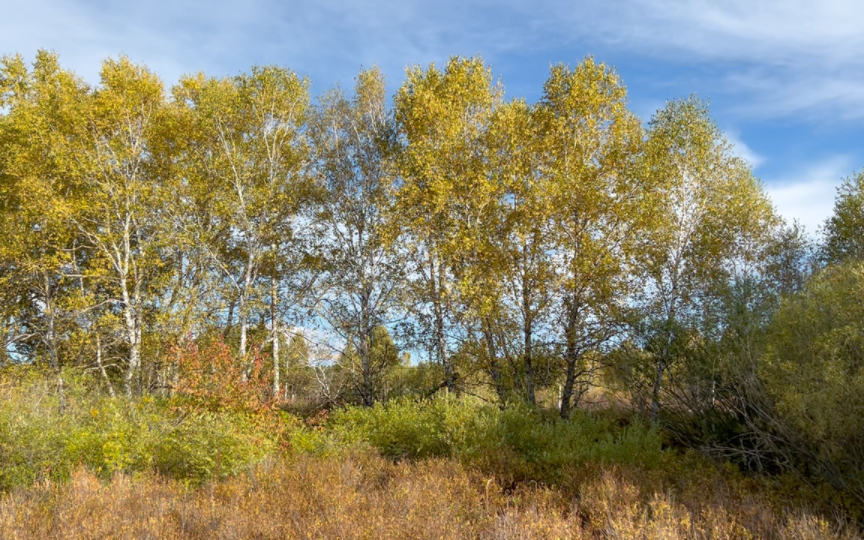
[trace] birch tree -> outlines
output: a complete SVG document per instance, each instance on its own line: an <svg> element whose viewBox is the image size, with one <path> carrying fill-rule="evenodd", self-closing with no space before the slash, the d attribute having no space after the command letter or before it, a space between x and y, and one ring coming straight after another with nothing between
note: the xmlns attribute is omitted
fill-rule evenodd
<svg viewBox="0 0 864 540"><path fill-rule="evenodd" d="M664 377L699 324L699 318L709 306L717 283L746 278L752 266L765 256L764 249L779 224L760 186L743 162L731 154L731 148L708 115L707 107L695 98L670 102L652 118L645 151L646 173L653 178L655 211L651 239L644 252L646 282L642 298L646 311L643 337L653 360L654 378L652 386L651 412L655 420L659 412Z"/></svg>
<svg viewBox="0 0 864 540"><path fill-rule="evenodd" d="M498 226L488 221L501 215L491 209L503 198L501 186L490 176L485 144L491 114L501 98L501 90L493 85L490 70L478 59L457 58L450 60L442 71L432 64L425 70L419 67L408 69L407 79L395 97L396 118L404 140L400 160L403 182L398 197L398 215L411 240L413 288L415 295L415 313L427 333L426 342L435 360L444 370L446 387L454 389L457 376L452 360L452 348L469 317L479 324L486 343L488 369L499 396L506 395L499 367L492 312L498 304L497 283L481 266L484 255L490 255L486 233Z"/></svg>
<svg viewBox="0 0 864 540"><path fill-rule="evenodd" d="M377 69L358 74L354 97L350 99L337 90L323 97L311 128L316 154L315 173L326 195L317 217L322 230L322 254L326 270L322 285L327 289L321 300L322 316L345 343L344 357L357 356L357 369L352 382L363 403L371 406L377 398L377 388L384 372L389 366L372 352L376 328L392 323L399 305L405 269L403 253L399 241L388 234L388 224L392 211L396 178L393 157L395 130L391 111L387 108L384 78Z"/></svg>
<svg viewBox="0 0 864 540"><path fill-rule="evenodd" d="M84 178L87 190L87 199L80 208L70 209L69 218L104 262L105 272L101 277L113 292L108 301L116 306L122 319L128 356L122 382L127 395L140 390L139 377L141 373L145 310L156 295L154 289L160 286L160 278L168 264L169 256L165 249L172 235L165 229L166 215L160 215L165 186L151 147L165 103L165 98L161 81L144 67L134 65L127 59L109 60L103 64L100 87L93 93L90 101L85 135L81 137L78 148L87 168Z"/></svg>
<svg viewBox="0 0 864 540"><path fill-rule="evenodd" d="M292 242L303 226L298 216L307 199L309 185L305 173L308 149L303 132L308 112L308 81L286 69L269 66L253 69L251 73L223 79L208 79L201 75L183 79L174 92L176 101L186 106L194 120L187 144L188 197L190 218L184 225L186 231L203 250L229 287L227 325L231 327L235 306L239 329L239 355L242 362L247 360L249 349L249 326L254 311L263 309L263 300L269 292L271 299L270 318L278 318L279 280L283 278L274 272L278 260L292 255ZM271 339L277 339L280 328L278 321L271 320ZM270 271L266 292L262 272L269 263Z"/></svg>
<svg viewBox="0 0 864 540"><path fill-rule="evenodd" d="M620 331L624 307L633 285L630 272L632 257L639 245L640 221L645 214L643 206L645 185L635 173L635 161L641 149L642 130L639 121L626 107L626 90L612 69L589 58L573 69L560 65L552 67L537 112L542 131L541 172L546 178L553 216L559 294L556 299L557 334L562 350L563 383L561 391L560 416L567 417L574 401L586 388L585 383L599 348Z"/></svg>
<svg viewBox="0 0 864 540"><path fill-rule="evenodd" d="M515 381L522 389L524 397L531 405L536 402L538 360L551 351L553 294L557 284L553 211L548 179L541 174L541 132L535 115L537 110L521 100L515 100L498 108L492 119L487 145L492 174L501 185L503 197L499 209L501 226L498 231L489 231L496 257L487 258L486 262L497 262L484 268L501 283L503 303L499 318L502 331L499 339L504 346L503 354L512 360Z"/></svg>
<svg viewBox="0 0 864 540"><path fill-rule="evenodd" d="M0 239L0 278L2 355L11 354L40 362L44 360L56 372L63 362L60 345L74 328L74 319L79 316L76 279L72 274L76 252L76 232L65 219L63 208L74 204L82 192L80 172L68 142L78 137L89 89L70 72L61 68L56 55L40 50L31 71L20 56L3 58L0 74L0 104L7 112L0 115L0 228L5 232Z"/></svg>
<svg viewBox="0 0 864 540"><path fill-rule="evenodd" d="M833 213L825 222L823 232L825 238L822 256L824 260L830 263L838 263L856 260L864 260L864 170L845 179L837 191Z"/></svg>

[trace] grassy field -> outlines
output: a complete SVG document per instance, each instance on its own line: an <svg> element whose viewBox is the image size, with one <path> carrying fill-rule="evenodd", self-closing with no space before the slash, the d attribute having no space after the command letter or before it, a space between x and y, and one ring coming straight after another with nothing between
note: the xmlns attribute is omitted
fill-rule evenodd
<svg viewBox="0 0 864 540"><path fill-rule="evenodd" d="M370 452L332 457L303 456L267 461L237 476L193 487L155 474L129 475L119 474L104 482L83 468L74 472L68 482L45 482L4 495L0 504L0 537L9 539L92 538L212 539L217 538L526 538L669 538L749 538L776 539L857 538L853 530L797 508L782 513L757 494L736 492L737 486L718 474L695 485L654 484L645 471L619 467L587 467L569 479L579 487L548 488L528 482L506 490L495 477L467 468L452 459L433 458L395 463Z"/></svg>
<svg viewBox="0 0 864 540"><path fill-rule="evenodd" d="M0 539L94 538L407 538L801 538L860 538L858 530L841 508L812 493L808 500L791 479L745 476L733 466L663 446L661 433L645 423L606 411L578 412L567 422L527 407L502 410L473 399L444 398L421 402L402 400L371 408L347 408L303 419L278 410L204 410L183 400L148 398L130 400L100 396L71 380L60 394L48 379L30 374L5 379L0 388Z"/></svg>

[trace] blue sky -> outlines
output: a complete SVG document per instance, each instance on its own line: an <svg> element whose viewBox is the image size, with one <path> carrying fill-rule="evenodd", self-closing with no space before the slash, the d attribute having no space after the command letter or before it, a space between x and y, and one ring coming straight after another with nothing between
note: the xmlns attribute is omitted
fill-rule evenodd
<svg viewBox="0 0 864 540"><path fill-rule="evenodd" d="M508 96L537 100L551 63L575 64L588 54L617 68L628 88L632 109L647 121L666 100L695 94L710 101L712 116L762 179L778 210L789 219L798 218L812 233L830 213L839 180L864 167L864 0L628 0L586 1L440 0L434 3L405 0L333 1L217 0L206 2L152 0L141 2L54 0L6 0L0 22L0 54L20 53L31 60L39 47L58 52L62 63L95 84L101 59L122 54L151 67L170 85L182 74L200 71L217 76L237 74L256 64L279 64L311 77L315 94L338 84L350 89L357 70L377 64L386 73L393 91L402 80L405 66L445 61L450 55L482 56L505 85Z"/></svg>

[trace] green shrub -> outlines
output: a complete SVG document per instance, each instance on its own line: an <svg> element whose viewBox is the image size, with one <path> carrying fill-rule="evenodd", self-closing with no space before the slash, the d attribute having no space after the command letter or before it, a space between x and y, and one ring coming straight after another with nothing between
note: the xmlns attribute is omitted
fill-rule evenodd
<svg viewBox="0 0 864 540"><path fill-rule="evenodd" d="M784 300L769 327L767 350L759 366L759 373L768 392L775 402L779 419L772 421L775 426L792 426L782 434L789 442L787 452L805 475L817 471L835 487L852 494L860 505L864 505L864 382L864 262L859 261L827 268L808 282L803 291ZM777 433L764 434L777 438Z"/></svg>
<svg viewBox="0 0 864 540"><path fill-rule="evenodd" d="M43 478L64 480L81 465L105 479L117 472L133 474L152 469L170 477L196 483L215 477L232 475L288 446L293 452L335 455L359 446L370 447L385 456L398 459L450 457L503 479L555 482L566 468L586 463L619 463L653 467L663 457L657 431L637 423L622 429L616 423L577 411L566 421L526 406L503 410L473 398L442 397L418 402L403 398L369 408L349 407L311 419L303 429L296 420L280 418L273 412L196 408L185 400L108 398L86 387L86 379L66 373L64 392L58 393L51 377L33 373L0 379L0 490L29 485Z"/></svg>
<svg viewBox="0 0 864 540"><path fill-rule="evenodd" d="M235 474L252 463L259 461L275 452L276 445L273 439L260 432L242 415L214 414L207 411L188 415L177 426L153 444L149 450L152 461L150 465L161 473L168 476L196 481Z"/></svg>
<svg viewBox="0 0 864 540"><path fill-rule="evenodd" d="M328 425L338 439L347 445L365 441L387 456L417 458L452 455L453 450L464 445L471 422L477 415L478 407L468 401L443 398L418 403L402 398L384 404L378 403L372 407L349 407L336 411Z"/></svg>
<svg viewBox="0 0 864 540"><path fill-rule="evenodd" d="M64 375L64 391L59 393L51 378L31 373L9 377L7 372L0 390L0 491L19 486L28 486L41 479L65 480L80 465L106 479L116 472L133 473L154 469L173 478L200 482L213 476L232 474L276 451L279 434L265 428L248 413L226 411L218 413L175 408L170 401L148 397L131 400L124 398L109 398L88 390L85 380L70 373Z"/></svg>
<svg viewBox="0 0 864 540"><path fill-rule="evenodd" d="M333 435L346 445L362 443L378 449L383 455L396 458L421 458L433 456L451 456L491 472L512 474L513 470L523 471L514 476L555 482L563 467L588 463L617 463L655 467L662 461L661 441L657 431L638 422L622 429L612 422L577 411L567 420L545 416L539 410L525 406L513 407L503 410L469 398L458 399L442 397L422 402L400 400L368 408L351 407L335 412L328 425Z"/></svg>

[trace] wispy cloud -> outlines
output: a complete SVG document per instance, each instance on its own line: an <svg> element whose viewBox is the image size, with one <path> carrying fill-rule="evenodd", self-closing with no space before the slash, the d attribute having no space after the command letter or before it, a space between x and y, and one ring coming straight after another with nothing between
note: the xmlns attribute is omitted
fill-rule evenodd
<svg viewBox="0 0 864 540"><path fill-rule="evenodd" d="M815 60L836 65L861 62L859 51L864 42L864 34L860 31L864 23L864 10L859 0L786 0L782 2L771 0L682 0L674 2L660 2L648 0L626 0L610 4L610 10L620 14L619 18L601 17L606 23L603 30L613 38L632 46L638 43L676 56L688 52L702 57L780 65L792 65Z"/></svg>
<svg viewBox="0 0 864 540"><path fill-rule="evenodd" d="M348 84L360 66L380 65L393 78L399 78L405 65L445 59L450 54L483 54L493 60L512 54L540 53L565 47L590 53L593 47L578 47L582 42L645 58L685 64L711 62L713 86L745 96L749 106L740 110L740 115L779 116L814 110L813 118L860 119L864 107L864 4L859 0L682 0L671 2L651 0L611 0L607 2L552 0L538 4L514 0L440 0L434 3L417 0L372 0L349 2L334 0L299 0L287 3L274 0L215 0L206 4L184 0L137 2L62 0L11 0L0 20L0 51L32 54L39 47L53 48L62 54L65 63L93 82L103 57L124 53L151 66L171 82L184 72L202 69L215 74L234 73L254 63L278 63L312 75L326 86L338 80Z"/></svg>
<svg viewBox="0 0 864 540"><path fill-rule="evenodd" d="M200 2L155 0L143 3L89 2L52 0L14 1L0 20L0 51L6 53L18 51L31 56L38 48L55 49L63 55L64 63L95 83L100 59L122 53L149 65L171 82L183 73L204 69L218 75L227 68L233 73L256 63L277 63L323 78L328 84L340 79L345 84L361 66L379 65L393 76L399 76L406 65L446 60L449 55L489 53L525 48L543 30L519 15L521 2L504 2L443 0L439 2L380 0L349 2L331 0L280 2L273 0L215 0L203 8Z"/></svg>
<svg viewBox="0 0 864 540"><path fill-rule="evenodd" d="M741 95L748 105L737 109L741 117L775 118L804 113L812 121L858 120L864 116L864 44L864 5L858 0L681 0L674 2L660 2L652 0L619 0L580 10L557 2L548 22L551 27L573 39L593 38L627 53L684 65L711 63L712 71L703 75L714 89Z"/></svg>
<svg viewBox="0 0 864 540"><path fill-rule="evenodd" d="M802 167L788 176L766 180L766 190L779 213L790 222L796 219L801 222L809 233L814 234L832 213L837 187L841 178L848 176L854 167L851 159L847 156L834 156Z"/></svg>
<svg viewBox="0 0 864 540"><path fill-rule="evenodd" d="M766 158L756 152L745 143L741 138L739 133L735 131L730 131L725 133L727 139L732 145L732 152L739 157L745 160L753 169L757 169L762 164L766 161Z"/></svg>
<svg viewBox="0 0 864 540"><path fill-rule="evenodd" d="M864 65L826 72L825 68L813 67L808 71L803 65L798 69L761 69L730 73L725 81L730 89L749 98L740 102L736 109L739 115L754 118L779 118L798 117L813 122L859 121L864 118Z"/></svg>

